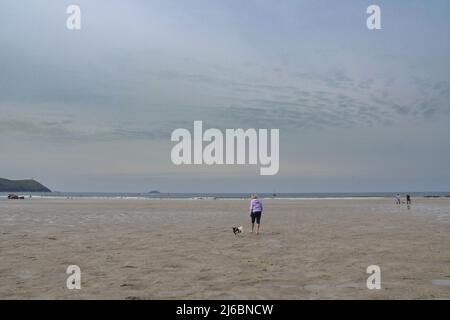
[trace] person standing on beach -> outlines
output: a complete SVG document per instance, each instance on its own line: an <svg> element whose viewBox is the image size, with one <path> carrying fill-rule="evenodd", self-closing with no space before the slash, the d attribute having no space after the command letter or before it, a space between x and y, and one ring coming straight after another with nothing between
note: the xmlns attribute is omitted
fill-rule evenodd
<svg viewBox="0 0 450 320"><path fill-rule="evenodd" d="M401 198L400 194L397 194L396 197L396 204L400 205L401 203Z"/></svg>
<svg viewBox="0 0 450 320"><path fill-rule="evenodd" d="M252 194L250 204L250 213L252 225L252 232L251 230L252 234L254 230L255 221L257 225L256 230L256 234L258 235L259 234L261 215L262 215L263 207L262 202L258 199L256 194Z"/></svg>
<svg viewBox="0 0 450 320"><path fill-rule="evenodd" d="M406 201L407 205L411 205L411 198L409 194L407 194L406 197Z"/></svg>

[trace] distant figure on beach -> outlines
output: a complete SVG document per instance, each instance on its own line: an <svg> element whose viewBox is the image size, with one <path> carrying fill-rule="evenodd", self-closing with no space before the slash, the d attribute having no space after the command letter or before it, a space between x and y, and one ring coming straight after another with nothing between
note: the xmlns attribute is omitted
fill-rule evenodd
<svg viewBox="0 0 450 320"><path fill-rule="evenodd" d="M396 198L396 204L400 205L401 203L401 198L400 194L397 194L395 198Z"/></svg>
<svg viewBox="0 0 450 320"><path fill-rule="evenodd" d="M406 197L406 201L407 205L411 205L411 198L409 194L407 194Z"/></svg>
<svg viewBox="0 0 450 320"><path fill-rule="evenodd" d="M263 207L262 203L258 198L256 194L252 194L250 204L250 213L252 225L252 234L254 230L254 227L255 221L257 225L256 230L256 234L258 235L259 234L261 215L262 215Z"/></svg>

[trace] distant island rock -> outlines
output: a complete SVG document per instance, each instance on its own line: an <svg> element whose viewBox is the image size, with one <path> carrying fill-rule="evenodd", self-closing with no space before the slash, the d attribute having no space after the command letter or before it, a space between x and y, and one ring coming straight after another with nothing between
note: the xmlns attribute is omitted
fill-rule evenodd
<svg viewBox="0 0 450 320"><path fill-rule="evenodd" d="M51 190L46 187L38 182L34 180L30 179L31 180L11 180L0 178L0 192L51 192Z"/></svg>
<svg viewBox="0 0 450 320"><path fill-rule="evenodd" d="M160 194L160 192L156 190L153 190L148 193L150 194Z"/></svg>

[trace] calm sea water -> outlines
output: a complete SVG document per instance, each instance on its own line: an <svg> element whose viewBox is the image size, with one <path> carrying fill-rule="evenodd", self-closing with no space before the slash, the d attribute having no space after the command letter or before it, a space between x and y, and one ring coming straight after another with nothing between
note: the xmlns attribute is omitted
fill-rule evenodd
<svg viewBox="0 0 450 320"><path fill-rule="evenodd" d="M207 198L228 199L248 199L251 193L106 193L84 192L61 192L39 193L25 193L14 193L26 197L51 198L115 198L138 199L203 199ZM364 192L360 193L275 193L258 193L258 197L263 198L281 198L285 199L290 198L308 199L309 198L377 198L394 197L396 193L388 192ZM450 191L445 192L398 192L404 197L407 193L414 197L450 197ZM0 193L0 198L6 198L9 193Z"/></svg>

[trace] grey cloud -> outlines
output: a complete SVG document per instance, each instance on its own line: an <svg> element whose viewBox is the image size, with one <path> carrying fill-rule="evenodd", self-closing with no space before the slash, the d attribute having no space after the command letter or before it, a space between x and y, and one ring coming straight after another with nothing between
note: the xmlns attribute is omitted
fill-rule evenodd
<svg viewBox="0 0 450 320"><path fill-rule="evenodd" d="M147 128L142 128L118 126L104 126L100 129L94 130L86 130L76 127L76 123L72 120L52 121L36 121L9 119L2 119L0 122L0 133L3 138L25 138L31 140L35 140L53 142L78 142L80 143L92 141L134 140L154 140L169 139L171 130L170 128L179 126L181 123L165 124L156 124Z"/></svg>
<svg viewBox="0 0 450 320"><path fill-rule="evenodd" d="M398 114L403 115L408 115L410 113L411 109L410 107L401 105L393 105L392 107Z"/></svg>

